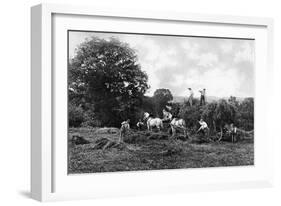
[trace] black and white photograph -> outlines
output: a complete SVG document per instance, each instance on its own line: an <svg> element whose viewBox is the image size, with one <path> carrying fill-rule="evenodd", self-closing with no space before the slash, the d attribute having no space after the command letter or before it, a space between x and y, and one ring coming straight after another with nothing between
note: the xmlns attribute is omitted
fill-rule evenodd
<svg viewBox="0 0 281 206"><path fill-rule="evenodd" d="M255 88L255 39L251 39L199 36L125 33L93 31L68 30L67 34L68 44L68 89L68 174L156 170L242 166L254 166L254 116Z"/></svg>

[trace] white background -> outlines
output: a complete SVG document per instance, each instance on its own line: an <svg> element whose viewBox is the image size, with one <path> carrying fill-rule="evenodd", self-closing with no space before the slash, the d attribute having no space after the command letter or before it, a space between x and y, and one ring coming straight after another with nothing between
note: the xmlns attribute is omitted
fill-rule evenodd
<svg viewBox="0 0 281 206"><path fill-rule="evenodd" d="M1 165L0 170L0 205L35 205L39 203L29 198L30 166L30 47L30 6L40 3L39 1L10 0L6 2L1 2L1 24L0 41L1 77L0 81L1 95L0 107L1 109L1 136L0 161ZM112 7L116 9L123 7L145 10L174 11L211 14L220 14L250 16L260 16L273 17L275 21L274 41L275 75L274 84L275 105L272 109L272 129L276 129L275 148L275 188L267 189L257 189L233 191L223 191L195 193L172 195L163 195L136 197L90 200L78 202L69 202L47 203L48 204L75 205L79 204L90 205L96 204L101 205L186 205L255 205L259 204L264 205L280 205L281 201L281 186L280 182L281 166L281 154L280 127L281 105L281 93L280 89L281 79L281 65L278 57L281 55L281 19L280 6L277 1L269 0L252 1L248 0L214 0L210 1L196 0L171 0L167 1L153 0L81 0L58 0L48 2L80 4L98 6L98 5Z"/></svg>

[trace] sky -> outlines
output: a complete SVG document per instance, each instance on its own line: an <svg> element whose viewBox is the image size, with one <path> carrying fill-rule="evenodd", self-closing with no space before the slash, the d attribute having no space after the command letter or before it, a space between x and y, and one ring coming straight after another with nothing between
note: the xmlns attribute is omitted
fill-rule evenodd
<svg viewBox="0 0 281 206"><path fill-rule="evenodd" d="M69 58L75 57L75 52L78 46L88 38L94 36L108 40L112 37L118 38L120 41L128 43L130 47L134 49L138 57L138 62L141 66L141 69L148 74L148 83L151 87L145 94L151 97L157 88L166 88L170 90L174 96L189 96L188 87L192 88L195 96L199 96L199 90L206 88L206 94L211 96L222 97L236 96L237 97L254 97L254 81L255 59L254 50L255 40L215 38L194 37L182 36L167 36L151 35L129 34L71 31L69 34Z"/></svg>

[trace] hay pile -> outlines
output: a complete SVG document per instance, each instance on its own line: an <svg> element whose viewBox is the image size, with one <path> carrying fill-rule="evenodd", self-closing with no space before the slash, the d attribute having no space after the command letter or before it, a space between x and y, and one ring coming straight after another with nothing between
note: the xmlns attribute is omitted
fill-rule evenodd
<svg viewBox="0 0 281 206"><path fill-rule="evenodd" d="M153 133L148 136L149 139L154 140L167 140L169 137L170 136L166 133L160 132L158 133Z"/></svg>
<svg viewBox="0 0 281 206"><path fill-rule="evenodd" d="M197 134L193 134L195 135L192 135L190 139L191 143L201 144L206 143L207 143L211 142L211 138L209 138L203 135Z"/></svg>
<svg viewBox="0 0 281 206"><path fill-rule="evenodd" d="M167 133L163 132L158 132L140 131L133 131L135 132L131 132L124 137L124 142L131 144L146 142L150 140L166 140L170 137L169 136Z"/></svg>
<svg viewBox="0 0 281 206"><path fill-rule="evenodd" d="M119 133L119 129L114 127L103 127L105 128L100 128L95 131L95 134L115 134Z"/></svg>
<svg viewBox="0 0 281 206"><path fill-rule="evenodd" d="M93 148L94 149L96 150L101 149L103 150L113 148L121 149L125 149L126 147L126 145L125 144L121 142L117 142L113 140L108 139L109 138L102 138L97 139L94 143L95 144Z"/></svg>
<svg viewBox="0 0 281 206"><path fill-rule="evenodd" d="M91 142L87 140L82 136L75 134L73 135L72 136L71 140L72 144L79 145L84 144L88 144Z"/></svg>
<svg viewBox="0 0 281 206"><path fill-rule="evenodd" d="M183 141L187 141L189 138L189 137L182 135L177 135L176 134L175 139Z"/></svg>

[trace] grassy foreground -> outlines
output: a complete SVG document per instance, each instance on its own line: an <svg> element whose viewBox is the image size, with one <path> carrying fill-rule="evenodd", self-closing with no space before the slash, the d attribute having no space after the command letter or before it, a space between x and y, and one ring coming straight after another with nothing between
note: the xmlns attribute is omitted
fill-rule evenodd
<svg viewBox="0 0 281 206"><path fill-rule="evenodd" d="M193 136L186 141L180 140L170 140L168 133L160 133L141 131L143 132L134 132L128 135L127 139L124 139L126 143L116 144L119 136L119 129L111 128L89 129L82 128L78 129L70 129L69 135L68 155L69 153L68 170L69 174L86 173L125 171L146 170L191 168L231 166L254 165L254 146L253 141L246 140L235 143L228 142L210 143L203 143L199 144L195 142ZM79 144L74 144L71 140L74 135L82 136L86 141ZM97 148L97 142L101 139L111 140L109 144L103 148Z"/></svg>

